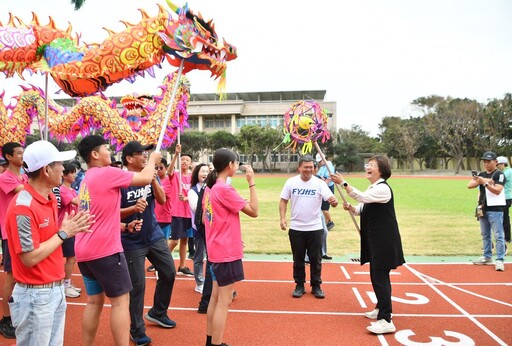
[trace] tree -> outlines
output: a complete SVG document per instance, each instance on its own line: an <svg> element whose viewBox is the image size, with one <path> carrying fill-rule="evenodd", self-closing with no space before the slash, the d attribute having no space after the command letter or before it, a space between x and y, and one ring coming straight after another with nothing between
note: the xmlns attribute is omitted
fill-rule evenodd
<svg viewBox="0 0 512 346"><path fill-rule="evenodd" d="M190 153L193 157L198 158L203 156L207 152L208 148L208 134L198 131L186 131L182 133L180 139L184 152Z"/></svg>
<svg viewBox="0 0 512 346"><path fill-rule="evenodd" d="M436 97L435 102L435 106L431 107L430 113L426 115L424 119L427 132L439 145L440 150L455 160L455 174L464 168L463 158L468 154L473 142L476 138L479 128L479 123L482 116L482 107L478 102L468 99L457 99L447 98L441 101ZM418 99L413 102L419 105L423 102Z"/></svg>
<svg viewBox="0 0 512 346"><path fill-rule="evenodd" d="M226 148L233 149L238 147L237 137L229 132L227 131L221 130L211 133L208 137L208 147L213 151L219 148Z"/></svg>
<svg viewBox="0 0 512 346"><path fill-rule="evenodd" d="M75 5L74 6L74 9L77 10L78 10L82 7L85 2L85 0L71 0L71 4Z"/></svg>

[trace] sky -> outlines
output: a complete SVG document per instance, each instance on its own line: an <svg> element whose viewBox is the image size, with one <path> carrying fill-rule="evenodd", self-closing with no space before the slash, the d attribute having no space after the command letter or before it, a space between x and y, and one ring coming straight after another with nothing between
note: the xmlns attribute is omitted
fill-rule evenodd
<svg viewBox="0 0 512 346"><path fill-rule="evenodd" d="M319 0L315 1L293 0L267 0L253 1L231 0L188 0L189 7L195 12L201 12L205 20L213 19L218 36L223 37L238 48L238 58L228 63L226 92L290 91L295 90L326 90L325 100L337 102L338 127L347 129L356 124L373 136L377 136L382 118L388 116L408 117L420 114L410 104L415 98L432 95L471 98L483 103L490 99L503 97L505 93L512 92L512 0ZM124 28L120 20L136 23L142 18L137 8L142 8L152 16L158 13L157 2L166 7L165 1L131 0L86 0L80 11L75 11L69 0L0 0L0 23L6 24L9 12L26 22L30 22L33 11L37 14L41 23L46 24L50 14L59 28L64 29L71 23L74 32L81 34L82 40L88 43L104 41L108 35L102 27L121 32ZM120 96L131 93L155 94L164 75L176 69L164 62L162 70L157 70L157 77L138 78L134 84L125 81L112 86L104 93L108 96ZM44 88L44 78L25 73L25 80L0 76L0 91L6 89L6 100L22 91L17 85L31 83ZM217 84L207 71L190 71L191 93L215 93ZM49 86L50 96L59 89L50 78ZM60 99L65 93L53 96Z"/></svg>

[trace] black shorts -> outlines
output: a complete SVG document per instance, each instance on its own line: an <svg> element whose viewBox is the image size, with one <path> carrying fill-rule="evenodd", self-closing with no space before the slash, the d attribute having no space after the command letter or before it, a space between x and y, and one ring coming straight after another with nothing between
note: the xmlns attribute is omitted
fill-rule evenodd
<svg viewBox="0 0 512 346"><path fill-rule="evenodd" d="M118 297L131 291L132 287L131 279L128 268L126 259L124 253L116 253L116 254L90 261L80 262L78 264L80 271L83 276L86 289L88 295L95 295L104 292L107 297Z"/></svg>
<svg viewBox="0 0 512 346"><path fill-rule="evenodd" d="M11 273L12 271L12 265L11 258L8 246L8 240L6 239L2 239L2 249L3 259L4 271L7 272Z"/></svg>
<svg viewBox="0 0 512 346"><path fill-rule="evenodd" d="M219 287L226 286L235 283L235 282L244 280L244 274L242 260L238 260L233 262L217 263L212 263L212 279L217 281Z"/></svg>
<svg viewBox="0 0 512 346"><path fill-rule="evenodd" d="M62 246L63 257L67 258L70 257L75 257L75 252L74 248L75 242L75 237L71 237L71 238L66 239L61 246Z"/></svg>
<svg viewBox="0 0 512 346"><path fill-rule="evenodd" d="M173 216L171 224L171 234L170 239L173 240L177 240L185 238L188 238L188 230L192 228L191 218L175 217Z"/></svg>

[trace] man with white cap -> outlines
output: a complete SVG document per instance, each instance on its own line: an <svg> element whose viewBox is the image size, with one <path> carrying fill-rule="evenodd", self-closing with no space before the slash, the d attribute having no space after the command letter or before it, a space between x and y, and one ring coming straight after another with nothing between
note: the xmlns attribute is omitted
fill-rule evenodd
<svg viewBox="0 0 512 346"><path fill-rule="evenodd" d="M65 216L60 228L57 216L57 201L51 189L61 183L63 172L62 162L73 158L77 155L75 150L59 152L55 146L49 142L41 140L33 143L26 148L23 155L24 165L28 180L23 189L12 200L7 210L6 222L9 250L11 255L13 274L16 284L9 302L18 345L63 344L66 304L63 285L64 271L61 246L64 240L81 232L87 232L93 222L90 213L82 212Z"/></svg>
<svg viewBox="0 0 512 346"><path fill-rule="evenodd" d="M504 220L503 222L505 243L506 242L510 243L511 239L511 232L509 210L512 203L512 169L509 167L507 158L503 156L498 156L497 159L498 165L497 163L497 168L503 172L506 178L506 182L504 187L505 191L506 207L504 210Z"/></svg>

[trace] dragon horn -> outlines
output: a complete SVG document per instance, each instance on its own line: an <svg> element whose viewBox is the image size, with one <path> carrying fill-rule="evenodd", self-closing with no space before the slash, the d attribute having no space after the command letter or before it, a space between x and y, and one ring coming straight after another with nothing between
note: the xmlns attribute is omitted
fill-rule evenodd
<svg viewBox="0 0 512 346"><path fill-rule="evenodd" d="M166 0L167 3L171 10L177 14L179 14L179 7L174 4L169 0Z"/></svg>

